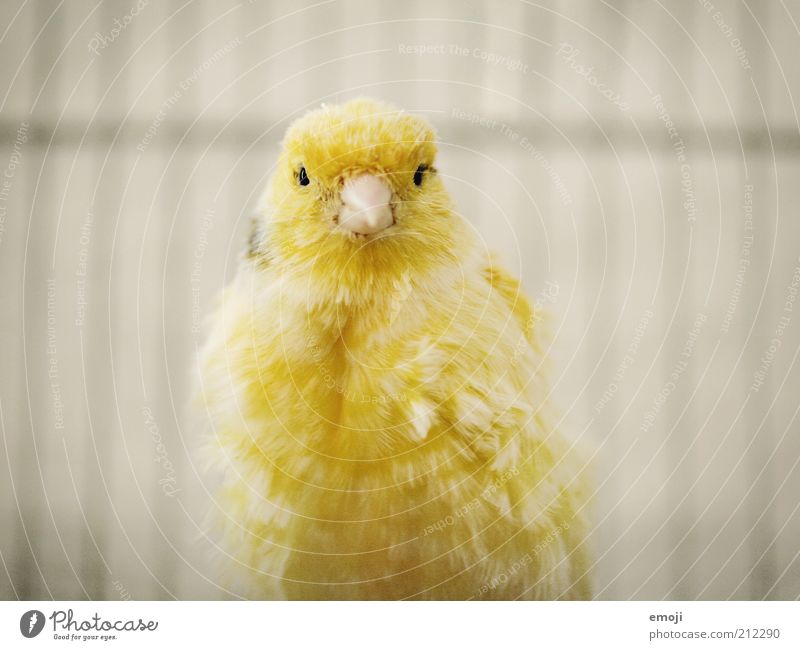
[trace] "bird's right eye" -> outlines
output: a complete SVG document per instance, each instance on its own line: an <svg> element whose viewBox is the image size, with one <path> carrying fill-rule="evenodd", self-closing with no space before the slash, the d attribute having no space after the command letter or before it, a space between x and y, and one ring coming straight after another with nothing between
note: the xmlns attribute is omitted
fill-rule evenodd
<svg viewBox="0 0 800 650"><path fill-rule="evenodd" d="M413 181L416 186L421 186L425 172L428 170L428 165L422 164L417 169L413 177Z"/></svg>
<svg viewBox="0 0 800 650"><path fill-rule="evenodd" d="M309 185L310 181L306 171L305 167L301 167L297 175L299 185L304 186Z"/></svg>

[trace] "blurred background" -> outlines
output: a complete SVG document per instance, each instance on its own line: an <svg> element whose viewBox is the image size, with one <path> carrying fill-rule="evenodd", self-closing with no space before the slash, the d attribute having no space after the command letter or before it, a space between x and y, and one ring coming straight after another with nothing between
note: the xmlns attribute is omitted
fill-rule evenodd
<svg viewBox="0 0 800 650"><path fill-rule="evenodd" d="M0 556L0 597L7 599L148 599L237 597L218 588L198 548L204 545L194 506L206 496L189 454L197 438L187 414L197 349L217 294L235 272L252 210L270 172L286 125L310 108L366 94L429 117L441 137L439 168L465 217L523 282L527 293L554 311L557 360L552 378L570 430L597 467L592 501L597 599L794 599L800 597L800 375L796 366L800 340L800 131L796 102L800 93L800 5L797 1L764 3L740 1L483 2L327 0L312 3L113 0L101 3L8 0L0 18Z"/></svg>

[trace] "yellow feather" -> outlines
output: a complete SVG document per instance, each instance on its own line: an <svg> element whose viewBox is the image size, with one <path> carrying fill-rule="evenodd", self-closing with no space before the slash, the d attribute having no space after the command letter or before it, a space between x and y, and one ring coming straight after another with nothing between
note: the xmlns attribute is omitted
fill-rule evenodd
<svg viewBox="0 0 800 650"><path fill-rule="evenodd" d="M221 478L213 515L224 561L223 576L229 585L254 598L372 599L419 598L585 598L590 597L584 515L585 497L578 466L553 425L540 323L515 280L487 258L452 205L441 179L430 169L419 187L412 180L419 165L434 166L434 132L424 119L363 99L309 113L289 128L276 171L265 194L251 252L224 296L201 361L202 400L214 423L204 451ZM338 192L346 178L365 172L380 175L392 187L395 225L376 236L360 237L336 227ZM296 174L303 165L312 183L299 187Z"/></svg>

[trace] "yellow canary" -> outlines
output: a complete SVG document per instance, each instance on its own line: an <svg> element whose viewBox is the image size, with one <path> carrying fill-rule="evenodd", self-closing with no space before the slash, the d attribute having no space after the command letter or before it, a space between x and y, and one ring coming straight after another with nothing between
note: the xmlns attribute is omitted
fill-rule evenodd
<svg viewBox="0 0 800 650"><path fill-rule="evenodd" d="M309 112L290 127L254 223L249 247L236 278L224 293L200 362L201 398L212 426L204 447L205 459L220 477L211 516L226 585L251 598L328 599L442 599L587 598L591 597L581 467L556 429L549 397L544 321L521 293L519 284L488 257L470 227L456 211L436 167L435 134L426 120L377 101L359 99Z"/></svg>

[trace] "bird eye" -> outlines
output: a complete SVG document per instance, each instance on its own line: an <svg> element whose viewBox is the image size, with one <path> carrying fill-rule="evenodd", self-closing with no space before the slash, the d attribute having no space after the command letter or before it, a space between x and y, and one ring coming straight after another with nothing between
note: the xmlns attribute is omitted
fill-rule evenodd
<svg viewBox="0 0 800 650"><path fill-rule="evenodd" d="M298 173L298 181L301 186L306 186L310 184L310 180L307 174L305 167L301 167Z"/></svg>
<svg viewBox="0 0 800 650"><path fill-rule="evenodd" d="M419 166L414 174L413 180L415 185L419 186L422 184L423 176L425 172L428 168L428 166L423 164Z"/></svg>

